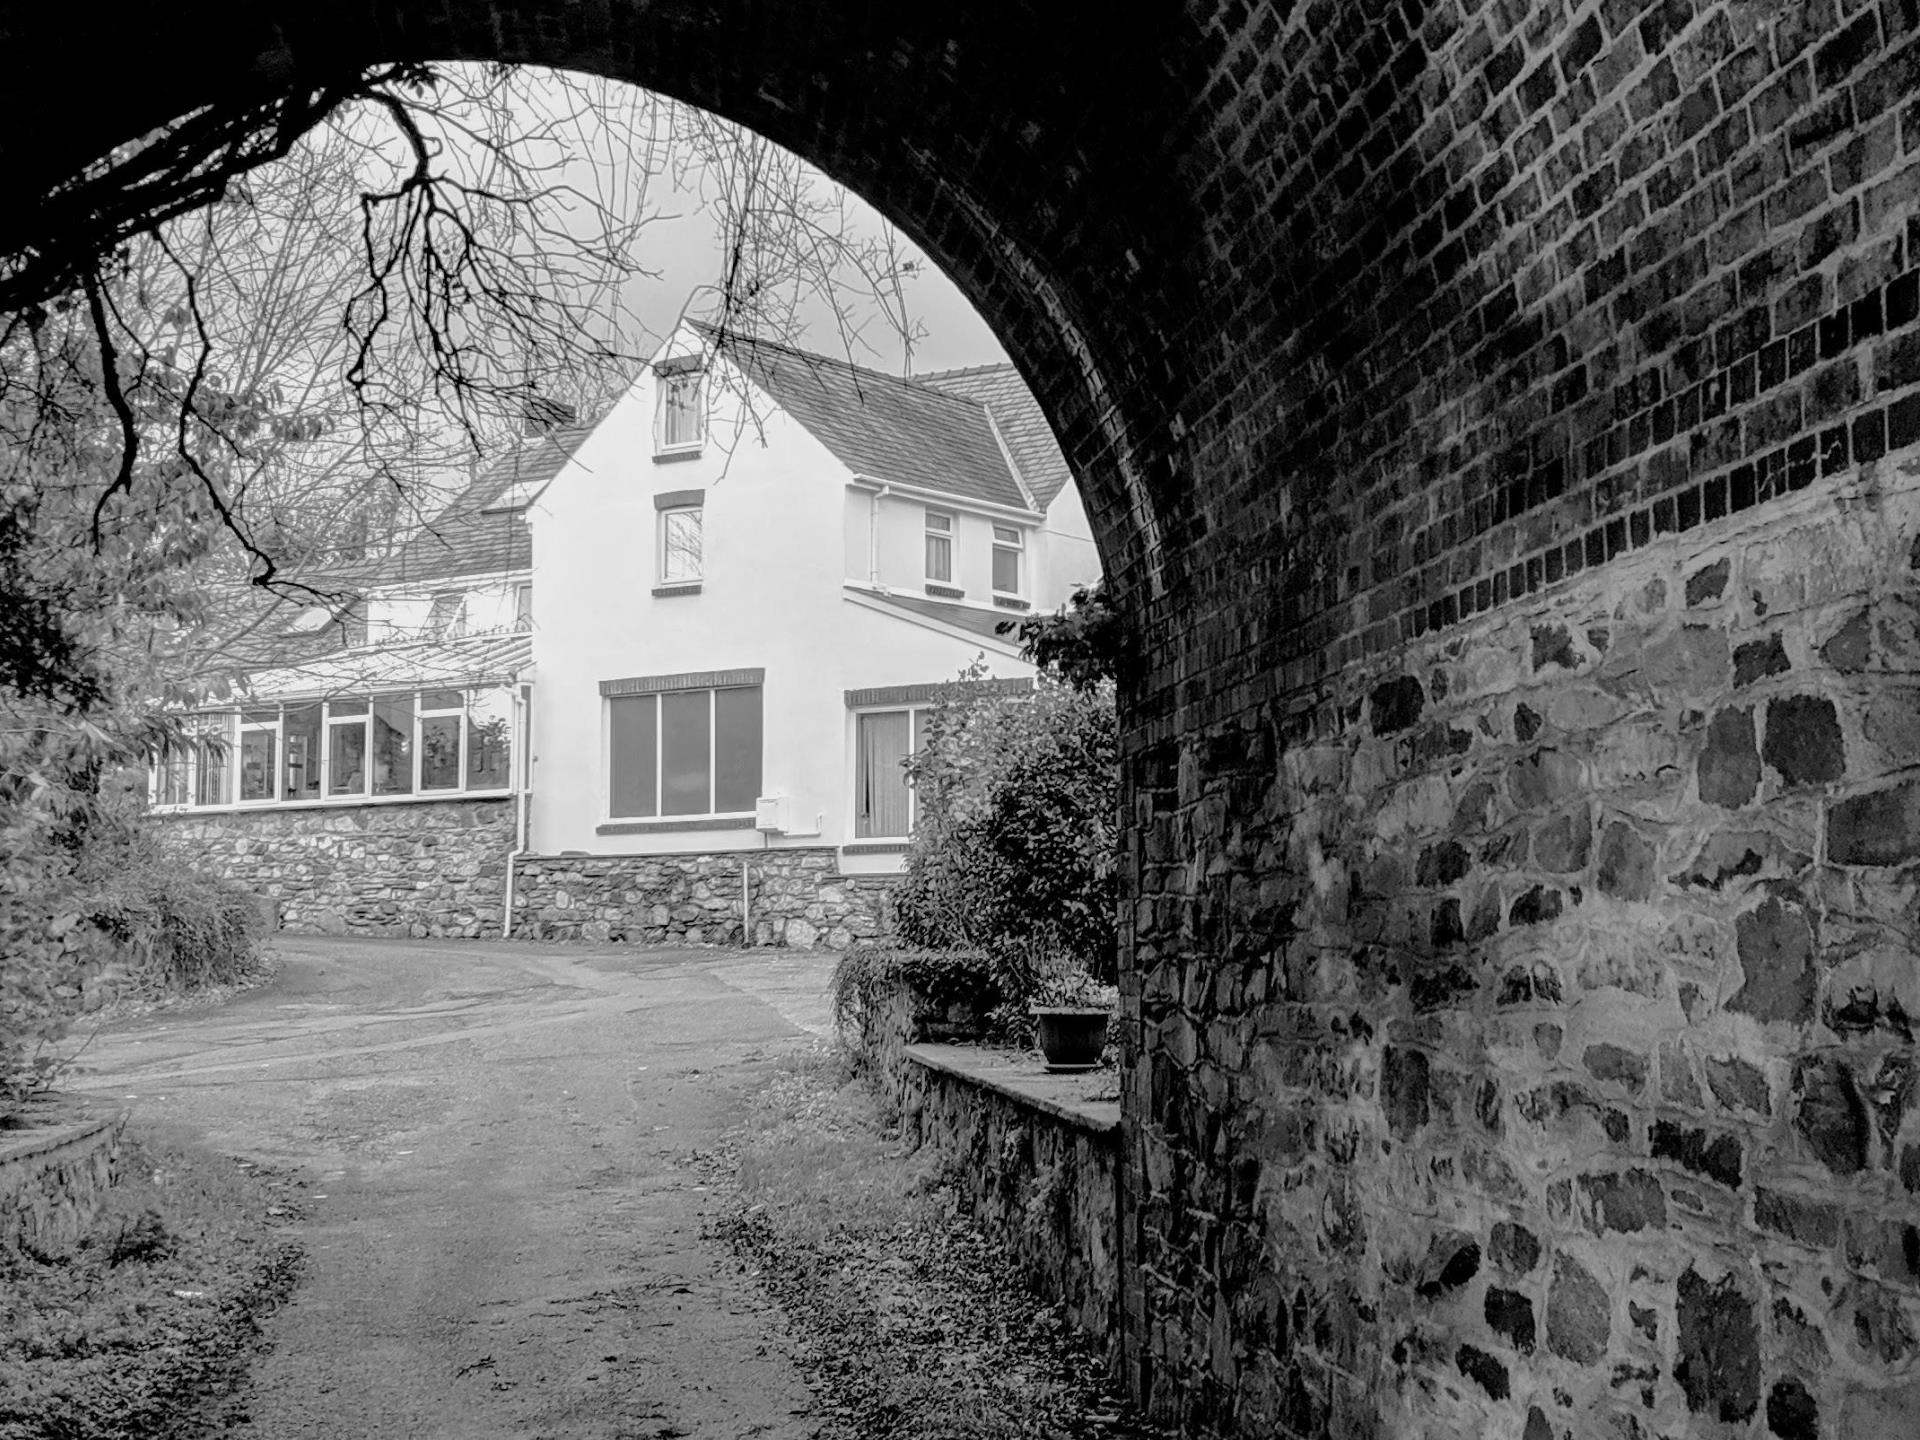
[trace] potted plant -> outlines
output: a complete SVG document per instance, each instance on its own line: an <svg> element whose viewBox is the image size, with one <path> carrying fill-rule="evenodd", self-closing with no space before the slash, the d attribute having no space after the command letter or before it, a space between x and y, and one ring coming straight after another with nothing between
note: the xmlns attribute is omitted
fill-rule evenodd
<svg viewBox="0 0 1920 1440"><path fill-rule="evenodd" d="M1059 961L1045 967L1039 975L1029 1009L1036 1022L1037 1040L1050 1073L1067 1073L1098 1069L1116 996L1115 988L1098 981L1076 962Z"/></svg>

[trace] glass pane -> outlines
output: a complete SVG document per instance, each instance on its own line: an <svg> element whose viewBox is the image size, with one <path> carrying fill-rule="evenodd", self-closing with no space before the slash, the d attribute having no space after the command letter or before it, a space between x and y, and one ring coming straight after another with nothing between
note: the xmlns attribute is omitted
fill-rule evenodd
<svg viewBox="0 0 1920 1440"><path fill-rule="evenodd" d="M996 591L1015 594L1019 589L1019 569L1020 551L997 546L993 549L992 566L992 584Z"/></svg>
<svg viewBox="0 0 1920 1440"><path fill-rule="evenodd" d="M372 742L374 793L381 795L410 794L413 790L413 738L414 716L413 695L407 694L377 698L373 703Z"/></svg>
<svg viewBox="0 0 1920 1440"><path fill-rule="evenodd" d="M719 813L752 812L761 789L762 768L762 688L757 686L721 689L715 692L715 810Z"/></svg>
<svg viewBox="0 0 1920 1440"><path fill-rule="evenodd" d="M609 815L614 818L640 818L656 816L656 771L657 701L654 695L613 697L609 702L610 734L610 796Z"/></svg>
<svg viewBox="0 0 1920 1440"><path fill-rule="evenodd" d="M926 538L926 578L938 582L951 582L951 542L949 538L930 534Z"/></svg>
<svg viewBox="0 0 1920 1440"><path fill-rule="evenodd" d="M665 512L662 517L662 580L668 582L698 580L701 575L701 510L677 510Z"/></svg>
<svg viewBox="0 0 1920 1440"><path fill-rule="evenodd" d="M910 725L908 711L857 716L858 732L856 779L856 838L879 837L905 837L909 832L908 788L903 764L910 747Z"/></svg>
<svg viewBox="0 0 1920 1440"><path fill-rule="evenodd" d="M156 803L163 805L184 805L188 798L188 771L189 749L188 742L171 745L157 758Z"/></svg>
<svg viewBox="0 0 1920 1440"><path fill-rule="evenodd" d="M711 813L711 690L662 694L661 807L662 815L695 815Z"/></svg>
<svg viewBox="0 0 1920 1440"><path fill-rule="evenodd" d="M467 789L502 789L509 784L510 704L507 693L499 690L475 691L468 709L467 730Z"/></svg>
<svg viewBox="0 0 1920 1440"><path fill-rule="evenodd" d="M366 773L367 728L364 721L334 724L329 727L329 768L328 793L332 795L360 795L366 792L367 779Z"/></svg>
<svg viewBox="0 0 1920 1440"><path fill-rule="evenodd" d="M195 803L202 805L224 805L230 803L232 798L233 716L229 714L212 718L202 724L201 733L197 741L197 770L195 782Z"/></svg>
<svg viewBox="0 0 1920 1440"><path fill-rule="evenodd" d="M241 736L241 800L259 800L272 798L275 773L276 732L266 729L244 729Z"/></svg>
<svg viewBox="0 0 1920 1440"><path fill-rule="evenodd" d="M421 711L441 710L455 710L463 708L465 700L464 692L457 689L449 690L434 690L421 693L419 700Z"/></svg>
<svg viewBox="0 0 1920 1440"><path fill-rule="evenodd" d="M459 788L461 773L461 717L456 715L437 715L422 718L420 725L421 763L421 791Z"/></svg>
<svg viewBox="0 0 1920 1440"><path fill-rule="evenodd" d="M1021 535L1018 529L1009 527L993 526L994 539L998 542L1017 547L1021 544Z"/></svg>
<svg viewBox="0 0 1920 1440"><path fill-rule="evenodd" d="M697 375L665 379L663 386L663 412L662 443L666 448L695 444L701 440L700 387Z"/></svg>
<svg viewBox="0 0 1920 1440"><path fill-rule="evenodd" d="M283 723L285 774L282 798L290 801L317 799L321 796L321 706L317 704L286 707Z"/></svg>
<svg viewBox="0 0 1920 1440"><path fill-rule="evenodd" d="M925 511L925 523L928 530L944 532L950 532L952 527L952 517L942 512Z"/></svg>
<svg viewBox="0 0 1920 1440"><path fill-rule="evenodd" d="M352 699L335 699L328 702L328 713L330 718L335 719L347 717L363 716L368 713L368 701L362 697Z"/></svg>
<svg viewBox="0 0 1920 1440"><path fill-rule="evenodd" d="M429 637L449 639L461 638L465 633L466 596L463 592L443 592L432 597L426 632Z"/></svg>
<svg viewBox="0 0 1920 1440"><path fill-rule="evenodd" d="M515 629L521 631L531 630L533 624L532 587L529 583L516 586L515 597Z"/></svg>

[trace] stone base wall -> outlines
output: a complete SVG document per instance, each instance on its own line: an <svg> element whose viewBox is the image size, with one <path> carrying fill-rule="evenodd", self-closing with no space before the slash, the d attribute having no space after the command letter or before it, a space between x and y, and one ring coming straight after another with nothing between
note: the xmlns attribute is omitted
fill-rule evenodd
<svg viewBox="0 0 1920 1440"><path fill-rule="evenodd" d="M208 871L244 883L275 908L280 928L308 933L474 938L500 935L505 895L506 859L515 841L514 802L507 798L229 812L161 817Z"/></svg>
<svg viewBox="0 0 1920 1440"><path fill-rule="evenodd" d="M1120 1152L1117 1105L1111 1120L1092 1119L1067 1105L1049 1106L965 1072L969 1059L944 1064L929 1057L958 1047L933 1046L906 1051L904 1073L906 1132L917 1145L931 1146L946 1159L974 1219L1012 1255L1037 1293L1064 1306L1071 1323L1104 1345L1117 1370L1120 1317L1118 1199Z"/></svg>
<svg viewBox="0 0 1920 1440"><path fill-rule="evenodd" d="M0 1246L55 1252L73 1244L90 1227L115 1179L122 1119L115 1117L0 1134Z"/></svg>
<svg viewBox="0 0 1920 1440"><path fill-rule="evenodd" d="M743 869L752 945L843 950L856 943L891 936L893 876L839 874L837 851L825 848L612 856L531 856L516 860L513 934L519 938L643 944L682 943L741 944L743 940Z"/></svg>

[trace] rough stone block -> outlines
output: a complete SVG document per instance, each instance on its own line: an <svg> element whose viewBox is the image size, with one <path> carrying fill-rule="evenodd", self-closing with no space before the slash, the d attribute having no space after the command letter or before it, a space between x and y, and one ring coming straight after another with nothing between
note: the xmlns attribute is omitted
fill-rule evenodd
<svg viewBox="0 0 1920 1440"><path fill-rule="evenodd" d="M1920 859L1920 781L1910 781L1897 786L1844 800L1830 806L1826 814L1828 857L1837 864L1868 865L1894 865Z"/></svg>
<svg viewBox="0 0 1920 1440"><path fill-rule="evenodd" d="M1681 1275L1677 1285L1678 1354L1673 1373L1683 1389L1689 1411L1710 1414L1721 1422L1738 1423L1750 1419L1758 1408L1760 1379L1759 1338L1753 1302L1740 1289L1732 1275L1710 1284L1691 1265Z"/></svg>
<svg viewBox="0 0 1920 1440"><path fill-rule="evenodd" d="M1581 1365L1597 1364L1609 1350L1612 1302L1602 1284L1576 1259L1564 1253L1555 1258L1549 1291L1545 1327L1547 1348L1555 1354Z"/></svg>

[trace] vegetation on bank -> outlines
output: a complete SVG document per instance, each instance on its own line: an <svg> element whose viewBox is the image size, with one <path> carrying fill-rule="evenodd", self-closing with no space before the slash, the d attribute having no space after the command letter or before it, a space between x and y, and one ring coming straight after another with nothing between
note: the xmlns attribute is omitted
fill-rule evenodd
<svg viewBox="0 0 1920 1440"><path fill-rule="evenodd" d="M1160 1437L1119 1398L1096 1348L1025 1287L1014 1264L960 1210L957 1191L927 1151L908 1153L883 1121L875 1092L853 1076L844 1053L821 1048L788 1062L754 1101L727 1154L702 1157L734 1193L715 1230L766 1287L786 1316L796 1356L816 1396L823 1440L1007 1440Z"/></svg>
<svg viewBox="0 0 1920 1440"><path fill-rule="evenodd" d="M296 1212L295 1183L287 1177L221 1157L134 1123L123 1138L120 1178L93 1227L72 1248L48 1254L0 1248L0 1384L0 1440L185 1440L223 1428L212 1416L238 1384L259 1342L261 1318L291 1292L301 1255L287 1228Z"/></svg>

